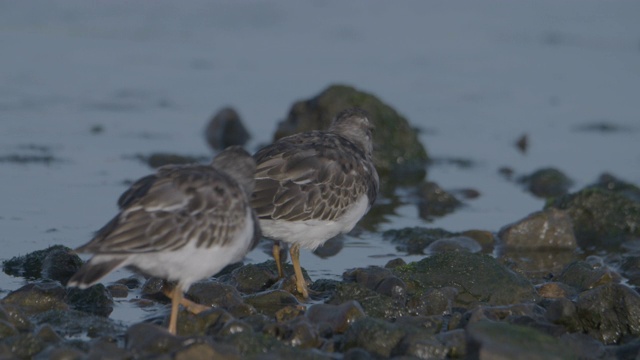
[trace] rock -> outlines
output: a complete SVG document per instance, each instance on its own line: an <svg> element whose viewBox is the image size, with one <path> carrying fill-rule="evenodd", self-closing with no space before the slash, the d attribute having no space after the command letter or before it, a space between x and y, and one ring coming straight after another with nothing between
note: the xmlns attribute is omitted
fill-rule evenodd
<svg viewBox="0 0 640 360"><path fill-rule="evenodd" d="M498 234L505 247L509 248L526 249L541 249L574 250L577 248L577 244L570 216L566 212L553 208L533 213L518 222L502 227Z"/></svg>
<svg viewBox="0 0 640 360"><path fill-rule="evenodd" d="M553 168L545 168L536 171L530 175L520 178L519 181L527 186L529 191L534 195L541 198L548 198L561 196L567 194L569 188L573 185L573 181L567 177L564 173L557 169Z"/></svg>
<svg viewBox="0 0 640 360"><path fill-rule="evenodd" d="M405 336L394 350L393 353L400 356L411 357L422 359L446 359L448 354L448 350L435 336L426 336L421 332L410 332Z"/></svg>
<svg viewBox="0 0 640 360"><path fill-rule="evenodd" d="M545 308L533 303L521 303L516 304L497 306L477 306L464 315L467 319L467 324L472 324L476 322L489 320L492 321L503 321L515 324L527 325L533 328L543 329L547 332L551 332L554 336L565 332L548 322L545 316L546 312Z"/></svg>
<svg viewBox="0 0 640 360"><path fill-rule="evenodd" d="M434 217L441 217L452 212L463 204L452 195L444 190L434 182L423 182L418 189L418 203L419 215L422 219L429 220L433 220Z"/></svg>
<svg viewBox="0 0 640 360"><path fill-rule="evenodd" d="M17 304L7 304L0 302L0 320L5 321L8 323L7 327L12 327L19 331L25 332L33 329L33 325L29 318L23 309Z"/></svg>
<svg viewBox="0 0 640 360"><path fill-rule="evenodd" d="M321 343L320 337L316 327L305 317L299 317L285 323L273 323L266 326L263 332L272 336L289 346L305 349L317 348Z"/></svg>
<svg viewBox="0 0 640 360"><path fill-rule="evenodd" d="M90 338L103 337L116 337L124 333L125 325L110 319L74 310L52 310L37 314L31 320L37 325L48 325L61 336L66 337L78 337L85 336Z"/></svg>
<svg viewBox="0 0 640 360"><path fill-rule="evenodd" d="M445 316L423 316L419 315L417 316L403 316L396 319L394 323L400 325L406 326L410 326L421 329L421 333L427 333L431 335L439 334L443 328L445 321Z"/></svg>
<svg viewBox="0 0 640 360"><path fill-rule="evenodd" d="M238 349L243 359L252 358L263 358L267 352L278 350L285 348L285 345L272 336L262 333L244 332L240 332L228 336L220 340Z"/></svg>
<svg viewBox="0 0 640 360"><path fill-rule="evenodd" d="M236 288L230 285L220 283L214 280L203 280L192 284L185 296L195 302L201 305L210 306L213 308L222 308L230 312L235 315L241 315L245 316L254 312L255 310L246 305L242 297Z"/></svg>
<svg viewBox="0 0 640 360"><path fill-rule="evenodd" d="M586 188L574 194L566 195L556 199L547 206L565 210L572 219L575 234L579 245L584 248L588 249L596 247L614 247L626 240L640 236L640 203L635 202L616 192L594 188Z"/></svg>
<svg viewBox="0 0 640 360"><path fill-rule="evenodd" d="M129 293L129 289L126 285L122 284L113 284L106 286L106 288L112 298L125 298L127 297Z"/></svg>
<svg viewBox="0 0 640 360"><path fill-rule="evenodd" d="M541 249L533 249L529 250L513 248L507 249L501 248L498 252L500 260L509 266L513 270L523 275L536 284L547 281L563 271L566 266L580 258L580 254L575 251L564 251L551 248Z"/></svg>
<svg viewBox="0 0 640 360"><path fill-rule="evenodd" d="M358 283L340 283L337 287L335 291L326 303L334 305L339 305L351 300L357 301L362 307L367 315L374 317L389 319L393 319L400 316L407 315L404 302L392 298L369 289L363 285Z"/></svg>
<svg viewBox="0 0 640 360"><path fill-rule="evenodd" d="M244 301L248 304L253 306L260 312L269 316L275 316L277 311L287 306L294 306L296 307L302 305L298 302L297 298L287 291L279 290L271 290L245 296Z"/></svg>
<svg viewBox="0 0 640 360"><path fill-rule="evenodd" d="M474 359L539 359L543 360L552 359L566 359L577 358L576 354L562 344L558 339L528 327L498 322L486 321L471 323L467 329L468 338L467 349L467 357Z"/></svg>
<svg viewBox="0 0 640 360"><path fill-rule="evenodd" d="M369 112L371 121L376 128L374 135L374 159L376 167L381 177L385 178L387 182L413 182L422 180L425 175L425 166L428 160L427 153L418 140L417 132L411 128L407 120L390 107L382 102L374 96L357 90L349 86L333 85L311 99L297 102L293 105L286 120L282 121L279 125L275 135L275 140L294 133L315 130L327 129L333 117L339 112L347 108L357 106Z"/></svg>
<svg viewBox="0 0 640 360"><path fill-rule="evenodd" d="M172 353L179 349L183 346L183 338L170 334L166 328L147 323L140 323L132 325L126 332L125 337L125 348L133 353L138 357L148 357Z"/></svg>
<svg viewBox="0 0 640 360"><path fill-rule="evenodd" d="M395 349L407 333L398 326L385 321L369 317L365 317L355 322L347 331L344 336L344 346L346 351L352 348L361 348L379 357L385 358L389 358Z"/></svg>
<svg viewBox="0 0 640 360"><path fill-rule="evenodd" d="M237 351L231 347L224 344L210 343L203 340L199 342L190 342L185 346L179 349L172 354L172 359L179 360L206 360L210 359L223 360L240 360L241 358Z"/></svg>
<svg viewBox="0 0 640 360"><path fill-rule="evenodd" d="M0 343L0 358L5 359L30 359L45 349L49 345L31 333L23 333L4 339Z"/></svg>
<svg viewBox="0 0 640 360"><path fill-rule="evenodd" d="M632 338L640 336L640 295L632 289L620 284L606 284L580 294L576 302L576 316L584 331L595 338L606 344L616 344Z"/></svg>
<svg viewBox="0 0 640 360"><path fill-rule="evenodd" d="M66 293L66 289L56 282L46 282L42 283L30 283L16 290L9 293L5 298L1 300L1 305L13 305L20 308L26 314L31 315L51 310L67 310L68 306L65 301Z"/></svg>
<svg viewBox="0 0 640 360"><path fill-rule="evenodd" d="M109 291L101 284L96 284L86 289L70 288L67 292L66 300L74 309L91 313L97 315L108 317L113 310L114 302Z"/></svg>
<svg viewBox="0 0 640 360"><path fill-rule="evenodd" d="M259 264L248 264L235 269L231 273L219 277L217 281L234 286L239 291L242 293L249 294L254 293L268 289L271 286L276 282L278 277L276 268L275 267L275 262L271 261L267 261ZM303 275L305 272L303 268Z"/></svg>
<svg viewBox="0 0 640 360"><path fill-rule="evenodd" d="M566 284L578 290L579 292L597 287L601 285L613 282L617 278L606 268L596 268L584 261L578 261L568 265L556 279L556 281Z"/></svg>
<svg viewBox="0 0 640 360"><path fill-rule="evenodd" d="M395 244L398 251L405 252L409 254L413 254L424 255L424 250L428 245L437 240L454 236L455 234L442 229L436 228L432 229L419 227L411 227L413 228L394 229L383 232L383 239L391 242Z"/></svg>
<svg viewBox="0 0 640 360"><path fill-rule="evenodd" d="M463 251L472 253L476 253L482 251L482 246L477 242L473 239L465 236L455 236L450 238L440 239L435 241L428 245L426 249L428 253L437 253L451 251Z"/></svg>
<svg viewBox="0 0 640 360"><path fill-rule="evenodd" d="M250 135L243 124L241 119L236 110L231 107L225 107L217 112L207 125L205 132L206 142L215 150L222 150L227 147L235 145L244 146L246 142L250 139Z"/></svg>
<svg viewBox="0 0 640 360"><path fill-rule="evenodd" d="M181 309L178 315L177 332L179 335L200 336L216 333L228 323L234 320L234 317L228 312L221 308L214 308L195 314L185 309Z"/></svg>
<svg viewBox="0 0 640 360"><path fill-rule="evenodd" d="M60 245L55 245L42 250L38 250L23 256L17 256L3 262L3 270L6 274L18 277L23 277L28 280L45 279L55 280L65 284L72 275L79 269L83 262L70 248Z"/></svg>
<svg viewBox="0 0 640 360"><path fill-rule="evenodd" d="M489 256L464 252L447 252L435 255L393 270L399 278L405 281L409 293L415 293L423 289L449 287L457 288L459 292L455 299L455 306L466 307L475 304L503 305L526 301L536 301L538 297L531 283L525 278L517 274L498 263L496 259Z"/></svg>
<svg viewBox="0 0 640 360"><path fill-rule="evenodd" d="M408 310L411 315L423 316L436 315L442 315L451 314L453 305L458 294L458 290L453 287L444 287L442 288L430 288L412 295L408 300L406 305Z"/></svg>
<svg viewBox="0 0 640 360"><path fill-rule="evenodd" d="M406 297L406 283L397 277L388 269L375 266L370 266L366 268L358 268L345 272L343 275L346 281L354 281L369 289L393 299L395 304L404 304ZM369 306L374 305L367 302L364 306L370 310Z"/></svg>
<svg viewBox="0 0 640 360"><path fill-rule="evenodd" d="M18 330L9 321L5 320L0 320L0 340L13 336L18 334Z"/></svg>
<svg viewBox="0 0 640 360"><path fill-rule="evenodd" d="M624 277L628 279L628 283L637 287L640 287L640 255L629 255L623 259L620 268Z"/></svg>
<svg viewBox="0 0 640 360"><path fill-rule="evenodd" d="M437 334L436 337L447 349L447 352L450 358L464 358L467 353L466 344L467 346L466 332L462 329L454 329L456 330L447 331Z"/></svg>
<svg viewBox="0 0 640 360"><path fill-rule="evenodd" d="M334 333L344 333L349 327L353 323L359 319L366 316L362 307L356 300L350 300L338 305L326 304L316 304L309 307L305 315L312 323L319 324L328 324Z"/></svg>

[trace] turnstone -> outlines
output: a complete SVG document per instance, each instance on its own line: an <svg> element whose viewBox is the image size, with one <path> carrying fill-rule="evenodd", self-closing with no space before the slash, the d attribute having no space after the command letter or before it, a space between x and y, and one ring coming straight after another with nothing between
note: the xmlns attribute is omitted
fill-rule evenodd
<svg viewBox="0 0 640 360"><path fill-rule="evenodd" d="M169 329L170 333L176 334L178 304L183 300L183 291L187 291L192 283L215 274L227 265L241 260L249 250L255 247L260 237L259 225L249 202L254 185L255 160L240 147L234 146L223 151L214 158L211 165L169 165L159 168L155 174L144 177L135 182L117 201L121 212L98 231L93 239L75 251L95 254L69 281L67 285L82 288L91 286L112 271L122 267L130 267L146 274L178 283L170 294L172 301Z"/></svg>
<svg viewBox="0 0 640 360"><path fill-rule="evenodd" d="M368 115L363 109L353 108L338 113L327 131L312 131L284 137L254 154L257 163L255 188L250 202L257 213L264 236L274 240L273 254L277 264L279 276L283 276L279 255L280 240L291 244L290 253L295 273L297 291L308 299L308 293L299 262L299 248L303 247L313 250L338 234L349 232L370 208L376 197L379 189L379 178L373 163L372 125L368 119Z"/></svg>

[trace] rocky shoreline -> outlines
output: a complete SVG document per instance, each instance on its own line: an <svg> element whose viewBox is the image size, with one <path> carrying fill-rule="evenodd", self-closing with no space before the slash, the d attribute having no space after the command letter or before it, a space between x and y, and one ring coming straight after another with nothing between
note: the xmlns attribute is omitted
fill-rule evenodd
<svg viewBox="0 0 640 360"><path fill-rule="evenodd" d="M407 264L400 258L389 261L384 267L372 266L347 270L341 280L309 279L312 302L305 303L295 296L293 279L278 280L274 261L228 267L215 278L194 284L186 295L192 300L212 308L196 316L183 309L179 316L178 337L167 333L168 301L161 293L162 281L135 276L85 290L69 289L63 285L83 262L70 248L58 245L3 262L4 273L25 278L28 283L0 299L0 358L43 359L281 359L384 359L512 358L531 359L637 359L640 355L640 188L605 173L598 182L569 194L569 180L555 169L544 169L520 180L534 195L548 199L545 207L494 233L475 229L456 233L441 229L422 227L388 230L380 236L395 245L399 253L425 255L421 260ZM423 170L428 158L425 149L415 148L399 153L397 143L413 144L399 133L383 132L378 142L392 148L376 148L387 197L398 184L415 188L416 201L425 217L442 216L457 209L461 202L435 184L425 182ZM347 87L332 87L313 99L296 104L278 132L305 130L298 122L307 119L322 121L334 110L324 105L341 106L340 99L366 108L384 122L375 125L381 130L400 120L389 116L397 113L380 105L378 100ZM123 301L154 309L155 316L129 327L108 317L114 306ZM382 216L374 209L362 226L368 227ZM294 273L287 265L286 274Z"/></svg>

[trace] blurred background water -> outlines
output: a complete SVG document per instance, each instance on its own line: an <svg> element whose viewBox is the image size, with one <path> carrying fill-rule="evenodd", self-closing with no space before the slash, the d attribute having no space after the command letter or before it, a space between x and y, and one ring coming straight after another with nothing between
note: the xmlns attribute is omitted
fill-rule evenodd
<svg viewBox="0 0 640 360"><path fill-rule="evenodd" d="M502 176L497 169L506 166L523 175L548 166L557 167L575 181L573 191L593 182L605 171L636 184L640 183L640 22L640 1L605 2L588 0L517 2L495 0L446 2L424 1L317 1L313 2L213 1L120 1L0 1L0 259L5 259L57 244L78 247L117 212L115 202L127 183L153 171L135 156L163 152L212 157L203 136L205 125L216 111L229 104L238 110L252 136L249 151L271 140L278 121L283 119L294 101L312 97L332 83L348 84L374 94L403 114L420 132L420 139L436 163L428 169L428 179L447 189L472 188L482 195L451 215L426 223L409 197L376 230L346 237L339 255L323 259L305 251L301 261L313 279L340 276L344 270L356 266L381 265L398 256L415 261L381 239L380 231L408 226L441 227L450 231L481 229L494 232L540 208L545 204ZM24 280L0 274L0 290L16 289ZM525 133L530 141L527 153L519 152L513 143ZM257 262L270 258L262 248L249 254L246 261ZM471 166L458 166L454 160L463 160Z"/></svg>

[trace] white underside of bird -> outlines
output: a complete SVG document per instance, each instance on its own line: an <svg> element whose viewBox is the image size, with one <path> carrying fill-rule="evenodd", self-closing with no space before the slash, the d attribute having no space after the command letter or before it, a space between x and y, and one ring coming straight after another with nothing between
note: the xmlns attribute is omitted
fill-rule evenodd
<svg viewBox="0 0 640 360"><path fill-rule="evenodd" d="M260 219L260 225L262 229L263 235L269 238L289 243L296 243L300 246L312 250L312 251L323 244L329 239L339 234L351 231L362 217L369 209L369 200L366 195L362 195L359 200L340 217L335 220L311 220L295 221L264 219Z"/></svg>
<svg viewBox="0 0 640 360"><path fill-rule="evenodd" d="M195 282L216 274L229 264L241 261L252 240L254 231L251 209L247 209L245 227L237 233L233 240L224 245L213 245L209 247L196 247L197 239L192 239L179 249L170 251L118 254L99 254L90 259L90 264L94 265L115 260L125 259L117 268L132 266L149 275L173 281L177 281L185 291ZM90 284L80 283L68 284L82 288L87 288L96 282Z"/></svg>

